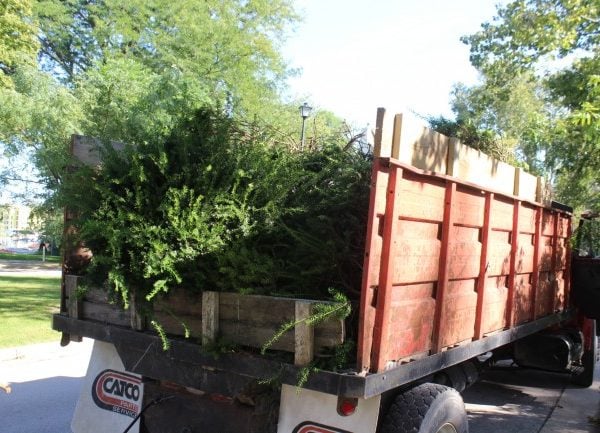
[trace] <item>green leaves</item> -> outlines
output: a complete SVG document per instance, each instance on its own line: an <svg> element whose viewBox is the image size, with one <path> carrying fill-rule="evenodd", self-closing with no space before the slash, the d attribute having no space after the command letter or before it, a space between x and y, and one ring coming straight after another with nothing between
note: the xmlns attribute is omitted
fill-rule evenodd
<svg viewBox="0 0 600 433"><path fill-rule="evenodd" d="M368 203L370 159L353 148L346 150L336 145L325 145L313 152L297 153L280 146L276 137L271 138L255 125L245 125L203 110L191 120L183 122L165 142L155 141L125 148L123 155L107 153L100 172L82 172L64 185L65 200L72 209L79 212L81 237L94 253L92 274L106 275L124 299L133 291L149 300L176 287L192 290L219 290L329 298L328 287L335 287L354 297L359 290Z"/></svg>
<svg viewBox="0 0 600 433"><path fill-rule="evenodd" d="M534 64L544 56L564 57L578 49L594 51L600 40L600 34L597 30L600 14L600 8L596 0L518 0L508 4L505 8L499 8L499 15L494 22L484 24L480 32L464 38L464 42L471 46L471 61L475 67L482 69L488 76L495 70L520 72Z"/></svg>
<svg viewBox="0 0 600 433"><path fill-rule="evenodd" d="M555 198L577 207L600 207L599 185L600 160L597 156L600 137L600 96L598 74L600 70L600 5L597 0L516 0L498 9L498 16L493 22L483 24L480 31L463 39L471 48L471 61L483 74L485 81L483 85L470 90L465 107L478 107L466 114L479 126L485 125L494 129L500 135L517 142L517 156L536 172L548 176L555 189Z"/></svg>
<svg viewBox="0 0 600 433"><path fill-rule="evenodd" d="M18 67L34 65L38 46L36 35L37 30L32 15L31 0L0 0L0 88L5 87L11 88L13 85L11 77L15 72Z"/></svg>

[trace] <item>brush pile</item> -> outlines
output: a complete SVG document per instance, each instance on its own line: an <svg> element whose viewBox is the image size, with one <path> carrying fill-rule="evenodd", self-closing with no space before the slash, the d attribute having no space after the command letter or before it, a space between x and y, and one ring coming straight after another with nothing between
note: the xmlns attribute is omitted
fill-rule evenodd
<svg viewBox="0 0 600 433"><path fill-rule="evenodd" d="M267 134L208 112L200 112L179 129L164 143L137 143L118 152L106 148L101 168L77 171L65 184L64 195L67 205L79 215L75 225L81 239L94 253L88 276L107 285L126 302L133 293L149 300L174 288L193 291L214 290L259 294L328 299L332 288L355 300L359 292L368 204L371 158L354 147L346 148L336 144L321 144L317 149L304 152L292 151Z"/></svg>

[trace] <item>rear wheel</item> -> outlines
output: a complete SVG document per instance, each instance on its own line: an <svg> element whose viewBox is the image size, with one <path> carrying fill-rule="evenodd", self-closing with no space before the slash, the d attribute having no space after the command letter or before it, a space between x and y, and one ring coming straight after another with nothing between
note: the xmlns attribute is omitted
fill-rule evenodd
<svg viewBox="0 0 600 433"><path fill-rule="evenodd" d="M468 427L467 416L463 401L459 393L453 389L439 384L425 383L404 392L397 396L385 415L381 426L380 433L468 433Z"/></svg>

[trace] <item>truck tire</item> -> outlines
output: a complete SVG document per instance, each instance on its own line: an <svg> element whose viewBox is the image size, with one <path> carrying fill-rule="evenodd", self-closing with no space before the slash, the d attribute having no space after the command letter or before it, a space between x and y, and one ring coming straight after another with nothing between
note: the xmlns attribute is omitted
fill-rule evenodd
<svg viewBox="0 0 600 433"><path fill-rule="evenodd" d="M425 383L404 392L398 395L385 414L379 432L384 433L468 433L468 427L467 416L463 400L456 390L439 384Z"/></svg>
<svg viewBox="0 0 600 433"><path fill-rule="evenodd" d="M597 321L594 321L591 334L593 339L592 344L592 349L584 351L581 359L582 363L580 371L572 377L572 382L578 386L589 387L594 383L594 371L598 356L598 334L597 336L598 325Z"/></svg>

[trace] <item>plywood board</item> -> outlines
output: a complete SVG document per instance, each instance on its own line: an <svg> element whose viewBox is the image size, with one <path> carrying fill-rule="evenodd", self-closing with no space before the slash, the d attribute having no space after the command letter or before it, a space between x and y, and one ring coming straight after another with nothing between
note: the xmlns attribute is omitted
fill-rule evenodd
<svg viewBox="0 0 600 433"><path fill-rule="evenodd" d="M537 202L542 200L540 188L541 188L541 179L526 172L523 168L517 167L515 170L515 182L514 195L515 195L522 199Z"/></svg>
<svg viewBox="0 0 600 433"><path fill-rule="evenodd" d="M498 160L476 149L461 143L458 139L445 136L429 128L424 120L409 113L400 113L380 107L377 113L376 127L374 132L375 144L375 156L395 158L402 162L423 170L450 175L460 179L510 196L514 195L524 200L536 202L548 202L549 198L542 179L527 173L522 169Z"/></svg>
<svg viewBox="0 0 600 433"><path fill-rule="evenodd" d="M465 181L479 185L483 187L509 195L513 195L514 189L515 167L495 159L476 149L461 143L456 139L451 139L450 143L448 157L448 174Z"/></svg>
<svg viewBox="0 0 600 433"><path fill-rule="evenodd" d="M397 116L395 127L400 130L398 140L398 145L392 148L392 157L423 170L444 174L447 172L447 161L449 138L428 128L423 121L409 114L404 113Z"/></svg>

